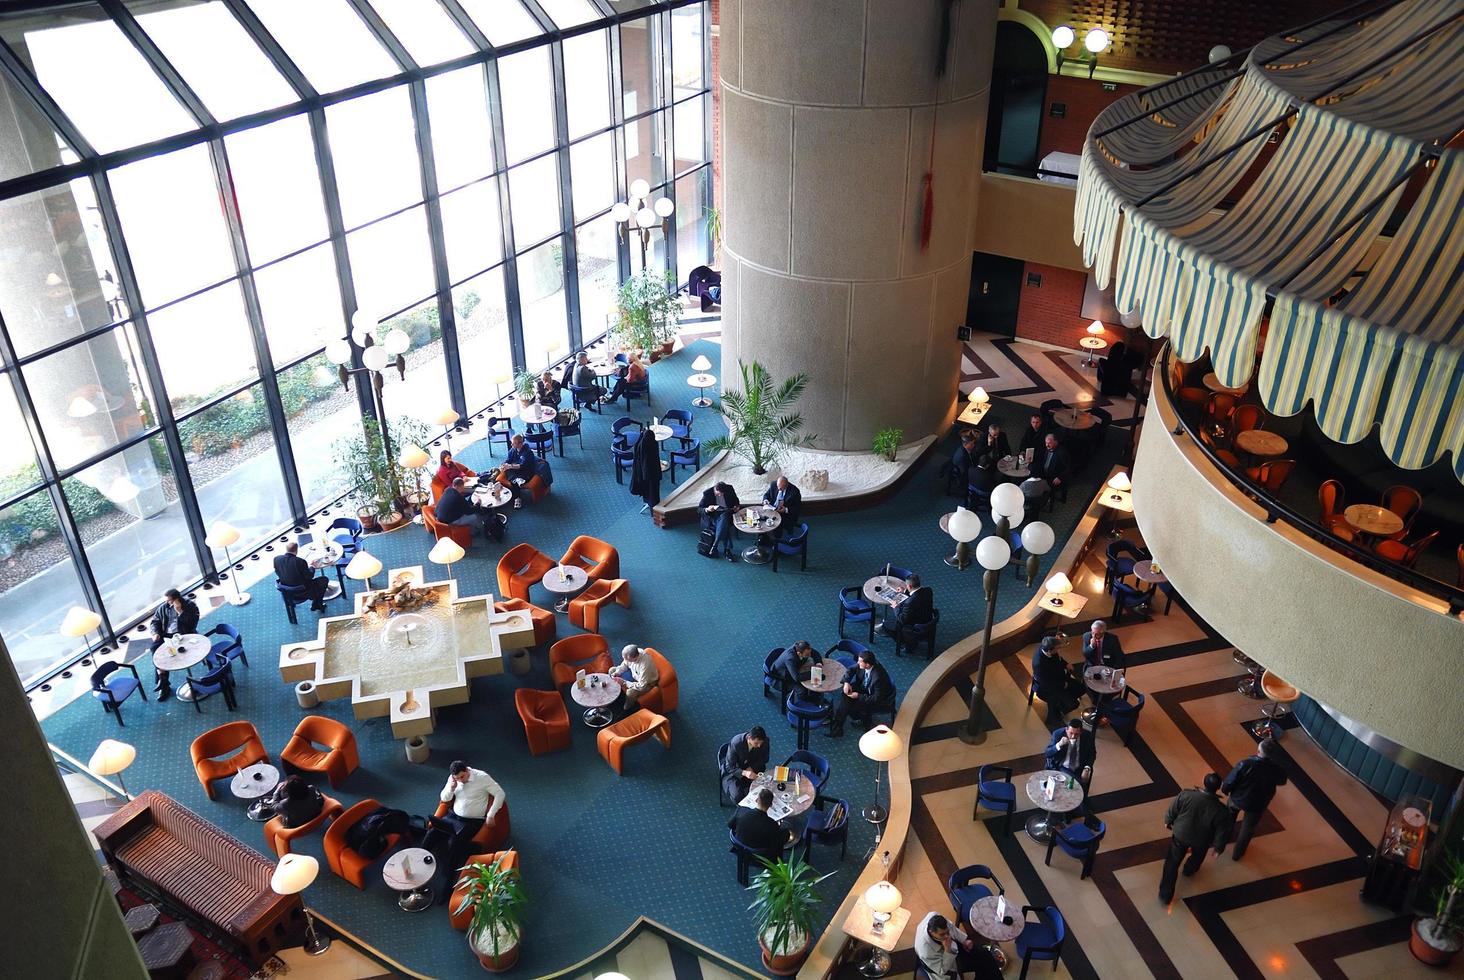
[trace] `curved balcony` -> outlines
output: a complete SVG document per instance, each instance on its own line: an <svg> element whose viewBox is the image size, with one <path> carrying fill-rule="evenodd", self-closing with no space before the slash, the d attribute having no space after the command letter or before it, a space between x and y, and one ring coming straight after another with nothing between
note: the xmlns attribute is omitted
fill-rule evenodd
<svg viewBox="0 0 1464 980"><path fill-rule="evenodd" d="M1312 696L1400 745L1456 768L1464 767L1464 748L1449 722L1464 694L1464 591L1444 580L1378 557L1375 551L1327 532L1293 494L1305 492L1305 471L1293 470L1300 489L1269 490L1257 484L1231 450L1223 449L1200 424L1201 409L1178 411L1168 369L1153 391L1134 466L1135 516L1147 543L1161 559L1169 580L1213 627L1253 658ZM1279 421L1295 438L1305 440L1304 422Z"/></svg>

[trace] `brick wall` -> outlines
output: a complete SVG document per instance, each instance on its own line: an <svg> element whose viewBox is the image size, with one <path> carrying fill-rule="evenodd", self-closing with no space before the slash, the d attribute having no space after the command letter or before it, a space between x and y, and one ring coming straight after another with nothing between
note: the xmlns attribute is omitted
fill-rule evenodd
<svg viewBox="0 0 1464 980"><path fill-rule="evenodd" d="M1086 279L1085 273L1029 262L1025 266L1018 310L1016 337L1079 350L1079 341L1091 321L1083 319L1080 314ZM1028 285L1028 276L1041 276L1041 286ZM1111 328L1104 336L1111 344L1116 338L1115 330Z"/></svg>
<svg viewBox="0 0 1464 980"><path fill-rule="evenodd" d="M1114 92L1105 91L1101 82L1084 78L1049 75L1039 142L1038 160L1048 153L1055 151L1080 154L1086 134L1092 122L1100 112L1123 95L1138 90L1138 86L1119 84ZM1053 102L1066 104L1065 117L1058 118L1049 114Z"/></svg>

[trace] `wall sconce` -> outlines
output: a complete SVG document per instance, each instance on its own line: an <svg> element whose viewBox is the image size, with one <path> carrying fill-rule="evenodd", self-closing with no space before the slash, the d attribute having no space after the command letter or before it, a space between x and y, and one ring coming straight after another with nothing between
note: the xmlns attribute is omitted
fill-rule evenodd
<svg viewBox="0 0 1464 980"><path fill-rule="evenodd" d="M1076 41L1076 34L1071 26L1064 24L1053 29L1051 36L1052 41L1057 50L1056 56L1057 72L1061 74L1063 64L1065 60L1065 51Z"/></svg>
<svg viewBox="0 0 1464 980"><path fill-rule="evenodd" d="M1092 79L1098 65L1098 56L1111 45L1111 37L1106 30L1094 27L1085 35L1083 60L1089 60L1089 78Z"/></svg>

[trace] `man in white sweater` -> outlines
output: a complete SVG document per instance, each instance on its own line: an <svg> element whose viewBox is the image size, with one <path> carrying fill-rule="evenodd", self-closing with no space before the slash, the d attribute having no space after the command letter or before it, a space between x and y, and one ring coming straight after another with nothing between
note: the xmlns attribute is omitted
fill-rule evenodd
<svg viewBox="0 0 1464 980"><path fill-rule="evenodd" d="M622 697L616 706L618 715L639 710L639 699L659 684L659 675L655 663L645 651L637 645L629 644L622 649L622 662L611 671L622 688Z"/></svg>
<svg viewBox="0 0 1464 980"><path fill-rule="evenodd" d="M469 767L464 761L453 761L450 766L450 775L439 799L451 807L442 819L451 825L456 841L469 842L485 822L492 820L505 801L505 794L500 784L484 771Z"/></svg>
<svg viewBox="0 0 1464 980"><path fill-rule="evenodd" d="M959 928L954 926L942 915L932 911L922 921L916 931L914 939L914 951L932 980L959 980L963 975L975 977L979 980L999 979L1001 975L990 955Z"/></svg>

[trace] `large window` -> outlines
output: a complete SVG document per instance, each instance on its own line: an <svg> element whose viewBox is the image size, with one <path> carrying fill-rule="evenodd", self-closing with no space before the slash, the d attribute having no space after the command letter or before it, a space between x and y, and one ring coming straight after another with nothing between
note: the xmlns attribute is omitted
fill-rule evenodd
<svg viewBox="0 0 1464 980"><path fill-rule="evenodd" d="M243 532L236 561L351 489L334 447L362 430L364 375L344 387L325 347L348 336L353 315L366 314L378 339L396 327L411 335L404 377L387 370L382 395L389 416L428 420L447 408L473 415L510 390L514 370L538 370L605 332L622 272L641 266L639 236L622 234L607 212L637 178L678 204L673 229L651 235L649 264L681 277L707 259L706 212L711 193L707 4L573 0L165 0L0 2L0 37L15 60L0 72L0 187L0 259L0 423L12 436L0 454L0 630L26 681L38 681L81 646L55 633L68 607L87 604L104 617L100 637L127 629L171 587L193 590L218 572L223 555L205 544L208 525L225 520Z"/></svg>

